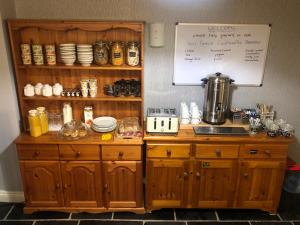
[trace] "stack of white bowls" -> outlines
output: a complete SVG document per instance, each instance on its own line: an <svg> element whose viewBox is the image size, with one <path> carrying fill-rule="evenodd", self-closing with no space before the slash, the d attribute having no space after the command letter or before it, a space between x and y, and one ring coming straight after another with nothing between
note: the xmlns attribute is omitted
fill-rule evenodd
<svg viewBox="0 0 300 225"><path fill-rule="evenodd" d="M105 117L99 117L95 118L92 122L92 126L91 126L94 131L99 132L109 132L113 131L116 127L117 125L117 121L116 119L112 117L108 117L104 116Z"/></svg>
<svg viewBox="0 0 300 225"><path fill-rule="evenodd" d="M68 66L69 66L73 65L76 60L76 51L75 44L73 43L64 43L59 45L60 53L61 58L63 63Z"/></svg>
<svg viewBox="0 0 300 225"><path fill-rule="evenodd" d="M88 44L78 44L77 47L77 55L79 63L83 66L90 66L93 60L93 49L92 45Z"/></svg>

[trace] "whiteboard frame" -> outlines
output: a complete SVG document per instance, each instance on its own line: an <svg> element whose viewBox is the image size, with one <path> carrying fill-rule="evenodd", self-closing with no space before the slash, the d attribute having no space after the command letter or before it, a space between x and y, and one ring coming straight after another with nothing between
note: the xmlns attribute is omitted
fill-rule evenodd
<svg viewBox="0 0 300 225"><path fill-rule="evenodd" d="M264 56L263 67L264 67L262 71L260 84L234 84L235 86L248 87L262 87L263 85L264 76L266 67L266 63L269 50L269 46L271 30L271 24L232 24L212 23L184 23L176 22L175 25L175 41L174 45L175 45L174 49L174 53L173 68L174 69L172 81L172 85L177 86L200 86L203 84L201 83L191 84L187 84L175 83L174 78L175 80L175 66L176 60L177 34L177 27L180 25L202 25L209 26L207 25L220 26L267 26L269 27L268 32L267 42L266 49ZM218 72L220 71L215 71Z"/></svg>

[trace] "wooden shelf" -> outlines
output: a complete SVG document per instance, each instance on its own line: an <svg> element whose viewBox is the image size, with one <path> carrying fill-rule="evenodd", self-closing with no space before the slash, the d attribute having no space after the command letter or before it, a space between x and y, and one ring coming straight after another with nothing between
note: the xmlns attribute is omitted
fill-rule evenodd
<svg viewBox="0 0 300 225"><path fill-rule="evenodd" d="M41 101L39 100L46 101L104 101L123 102L142 102L142 98L140 97L112 97L108 96L104 97L71 97L53 96L49 97L41 96L36 96L28 97L24 96L21 98L25 101Z"/></svg>
<svg viewBox="0 0 300 225"><path fill-rule="evenodd" d="M75 64L72 66L67 66L63 64L59 63L59 64L51 66L47 65L18 65L18 68L21 69L56 69L75 70L116 70L135 71L141 71L144 69L140 66L138 66L134 67L126 65L118 66L106 65L108 66L99 66L95 64L91 64L91 66L82 66L79 64Z"/></svg>

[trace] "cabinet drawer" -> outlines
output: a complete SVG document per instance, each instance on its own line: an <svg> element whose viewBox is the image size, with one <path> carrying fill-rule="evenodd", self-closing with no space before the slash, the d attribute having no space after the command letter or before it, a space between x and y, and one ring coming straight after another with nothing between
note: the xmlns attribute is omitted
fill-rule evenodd
<svg viewBox="0 0 300 225"><path fill-rule="evenodd" d="M112 145L110 146L102 146L102 160L141 160L141 146L121 146L115 145L117 146Z"/></svg>
<svg viewBox="0 0 300 225"><path fill-rule="evenodd" d="M190 156L190 144L150 144L148 145L147 146L147 157L150 158L189 158Z"/></svg>
<svg viewBox="0 0 300 225"><path fill-rule="evenodd" d="M254 145L249 144L247 145L242 145L240 151L239 156L243 158L285 158L287 157L288 147L287 145L279 145L257 144L252 144Z"/></svg>
<svg viewBox="0 0 300 225"><path fill-rule="evenodd" d="M100 156L99 147L98 145L59 145L60 159L63 160L100 160Z"/></svg>
<svg viewBox="0 0 300 225"><path fill-rule="evenodd" d="M17 145L17 148L19 159L24 160L58 160L59 158L58 146L56 145L46 145L38 144L34 145L28 144L30 145Z"/></svg>
<svg viewBox="0 0 300 225"><path fill-rule="evenodd" d="M196 147L196 152L195 157L198 158L236 158L238 157L239 147L238 145L216 145L210 144L212 145L206 144L197 144Z"/></svg>

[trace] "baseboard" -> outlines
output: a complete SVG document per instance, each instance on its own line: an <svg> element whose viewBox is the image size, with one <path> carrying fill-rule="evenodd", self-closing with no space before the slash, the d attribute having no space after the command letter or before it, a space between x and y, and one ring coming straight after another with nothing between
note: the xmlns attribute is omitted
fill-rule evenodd
<svg viewBox="0 0 300 225"><path fill-rule="evenodd" d="M19 191L10 191L0 190L0 202L24 202L24 193L21 191L17 192Z"/></svg>

